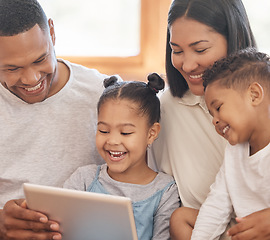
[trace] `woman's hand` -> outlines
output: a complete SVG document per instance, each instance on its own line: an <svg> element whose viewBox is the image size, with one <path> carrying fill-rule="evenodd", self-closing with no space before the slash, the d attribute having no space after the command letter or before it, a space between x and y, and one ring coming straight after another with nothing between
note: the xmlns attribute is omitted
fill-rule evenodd
<svg viewBox="0 0 270 240"><path fill-rule="evenodd" d="M251 214L245 217L241 218L236 218L237 224L228 230L227 234L232 237L230 238L233 240L251 240L249 239L257 240L255 239L262 240L269 240L270 238L270 208L268 208Z"/></svg>
<svg viewBox="0 0 270 240"><path fill-rule="evenodd" d="M61 234L57 231L59 231L59 224L55 222L48 220L47 216L41 213L28 209L27 208L26 203L24 199L20 199L16 200L11 200L7 202L2 210L0 210L0 240L13 239L61 239Z"/></svg>

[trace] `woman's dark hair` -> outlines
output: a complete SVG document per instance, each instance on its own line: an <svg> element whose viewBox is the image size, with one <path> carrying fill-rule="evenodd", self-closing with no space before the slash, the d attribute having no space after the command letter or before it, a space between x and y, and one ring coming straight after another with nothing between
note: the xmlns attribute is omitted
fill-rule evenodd
<svg viewBox="0 0 270 240"><path fill-rule="evenodd" d="M37 24L38 24L42 31L48 31L49 27L48 28L48 23L46 15L37 0L0 0L0 36L13 36L25 32L29 30Z"/></svg>
<svg viewBox="0 0 270 240"><path fill-rule="evenodd" d="M104 79L104 85L105 89L99 100L97 108L99 114L100 107L108 100L112 100L125 99L133 102L138 105L138 113L147 116L149 121L149 126L153 125L155 122L159 122L160 118L160 103L159 99L156 94L164 88L165 84L163 79L156 73L153 73L148 76L148 83L136 81L117 81L117 77L113 76L109 78Z"/></svg>
<svg viewBox="0 0 270 240"><path fill-rule="evenodd" d="M171 55L172 50L170 44L170 28L176 19L184 16L187 18L193 19L210 27L227 39L228 47L227 54L229 54L248 47L256 47L256 44L249 22L244 6L241 0L174 0L171 5L168 16L167 42L166 49L166 72L168 81L172 95L176 97L182 97L188 89L186 81L179 71L172 66Z"/></svg>

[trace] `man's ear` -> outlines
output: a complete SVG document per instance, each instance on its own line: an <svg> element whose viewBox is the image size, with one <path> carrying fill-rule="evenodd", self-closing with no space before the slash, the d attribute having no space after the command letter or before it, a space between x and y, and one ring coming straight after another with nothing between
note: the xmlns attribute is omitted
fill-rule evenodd
<svg viewBox="0 0 270 240"><path fill-rule="evenodd" d="M55 37L54 24L52 19L49 19L48 22L50 34L52 41L52 42L55 47Z"/></svg>
<svg viewBox="0 0 270 240"><path fill-rule="evenodd" d="M262 86L257 82L252 82L254 83L251 83L248 89L248 94L249 94L252 105L257 106L255 105L259 105L262 101L264 97L264 90Z"/></svg>
<svg viewBox="0 0 270 240"><path fill-rule="evenodd" d="M157 138L160 131L161 126L160 125L157 121L156 123L155 123L150 127L148 135L148 143L149 145L153 143L156 138Z"/></svg>

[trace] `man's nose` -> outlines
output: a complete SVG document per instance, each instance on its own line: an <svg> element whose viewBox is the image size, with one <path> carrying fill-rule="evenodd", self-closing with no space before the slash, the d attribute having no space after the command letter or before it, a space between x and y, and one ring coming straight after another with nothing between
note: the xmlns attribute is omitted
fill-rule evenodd
<svg viewBox="0 0 270 240"><path fill-rule="evenodd" d="M39 80L40 80L41 76L40 72L33 68L26 68L28 69L24 69L24 70L21 77L21 82L26 85L32 86L36 85Z"/></svg>

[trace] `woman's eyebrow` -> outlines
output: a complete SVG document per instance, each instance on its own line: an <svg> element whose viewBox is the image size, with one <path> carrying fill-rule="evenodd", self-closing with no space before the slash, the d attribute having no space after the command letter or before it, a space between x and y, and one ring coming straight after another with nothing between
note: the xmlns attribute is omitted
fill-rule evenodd
<svg viewBox="0 0 270 240"><path fill-rule="evenodd" d="M169 41L170 45L177 46L179 47L179 45L175 43L171 42L170 43Z"/></svg>
<svg viewBox="0 0 270 240"><path fill-rule="evenodd" d="M210 42L207 40L201 40L197 41L193 43L189 44L189 46L193 46L198 44L202 42Z"/></svg>
<svg viewBox="0 0 270 240"><path fill-rule="evenodd" d="M208 42L208 40L200 40L195 42L194 42L190 44L189 43L189 47L196 45L202 42ZM175 43L171 42L169 42L172 46L176 46L179 47L179 45Z"/></svg>

